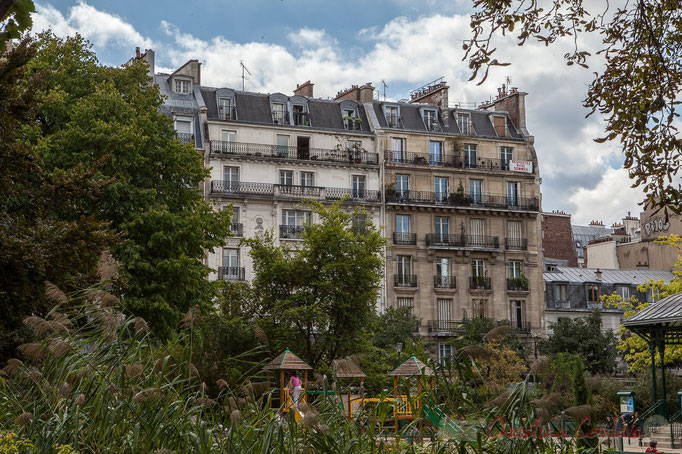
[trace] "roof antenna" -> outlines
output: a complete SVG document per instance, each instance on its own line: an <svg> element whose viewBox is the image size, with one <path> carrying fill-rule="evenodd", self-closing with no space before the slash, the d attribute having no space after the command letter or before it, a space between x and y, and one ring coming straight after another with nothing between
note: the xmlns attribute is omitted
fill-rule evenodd
<svg viewBox="0 0 682 454"><path fill-rule="evenodd" d="M386 98L386 90L388 87L387 83L382 78L381 84L382 82L383 88L383 99L385 102Z"/></svg>
<svg viewBox="0 0 682 454"><path fill-rule="evenodd" d="M248 78L245 76L245 72L251 75L250 71L244 65L242 60L240 60L240 64L242 69L242 77L241 75L242 81L242 91L245 91L245 80Z"/></svg>

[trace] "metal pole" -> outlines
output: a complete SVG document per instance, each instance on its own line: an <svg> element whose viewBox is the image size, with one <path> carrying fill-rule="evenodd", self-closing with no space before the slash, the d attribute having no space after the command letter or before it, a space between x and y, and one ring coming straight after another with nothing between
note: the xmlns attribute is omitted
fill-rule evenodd
<svg viewBox="0 0 682 454"><path fill-rule="evenodd" d="M651 376L652 384L652 402L654 405L657 401L656 380L655 352L655 342L653 336L652 332L649 344L649 349L651 357L651 366L652 378Z"/></svg>
<svg viewBox="0 0 682 454"><path fill-rule="evenodd" d="M666 420L668 417L667 403L666 388L665 371L664 358L664 354L665 346L664 341L661 341L659 345L659 352L661 363L662 388L662 399L665 403L664 408Z"/></svg>

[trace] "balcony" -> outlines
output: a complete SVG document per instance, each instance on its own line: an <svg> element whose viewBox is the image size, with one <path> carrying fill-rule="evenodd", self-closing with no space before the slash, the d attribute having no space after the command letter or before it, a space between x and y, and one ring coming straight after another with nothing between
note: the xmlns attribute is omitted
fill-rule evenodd
<svg viewBox="0 0 682 454"><path fill-rule="evenodd" d="M284 111L273 111L272 113L273 119L273 123L275 124L279 124L286 125L290 124L289 119L289 113Z"/></svg>
<svg viewBox="0 0 682 454"><path fill-rule="evenodd" d="M237 237L243 237L243 224L241 223L233 223L230 227L230 233L233 235Z"/></svg>
<svg viewBox="0 0 682 454"><path fill-rule="evenodd" d="M265 196L288 199L306 199L310 198L322 200L335 201L346 198L346 202L355 203L381 203L381 195L379 191L374 190L339 188L327 188L314 186L286 185L253 182L229 181L215 180L211 182L211 193L217 195L242 196Z"/></svg>
<svg viewBox="0 0 682 454"><path fill-rule="evenodd" d="M429 335L436 336L451 336L464 330L462 321L450 320L429 320L427 324L428 331Z"/></svg>
<svg viewBox="0 0 682 454"><path fill-rule="evenodd" d="M507 291L518 291L525 292L529 291L529 284L528 279L524 276L519 277L513 277L507 278Z"/></svg>
<svg viewBox="0 0 682 454"><path fill-rule="evenodd" d="M379 165L379 154L371 152L359 152L342 149L325 149L305 147L293 147L281 145L273 145L223 141L210 141L211 155L217 157L249 157L289 160L306 160L341 163L350 164L348 163L371 165Z"/></svg>
<svg viewBox="0 0 682 454"><path fill-rule="evenodd" d="M525 334L530 334L532 329L531 323L529 322L525 322L515 321L513 322L512 323L512 328L518 330L520 333Z"/></svg>
<svg viewBox="0 0 682 454"><path fill-rule="evenodd" d="M279 235L280 239L301 239L303 233L305 229L305 226L281 225L279 227Z"/></svg>
<svg viewBox="0 0 682 454"><path fill-rule="evenodd" d="M459 154L443 153L436 159L431 155L424 153L410 152L403 150L385 150L385 159L388 164L403 165L435 166L440 167L449 167L461 169L472 169L486 171L501 171L519 173L510 169L508 161L502 160L498 158L461 157Z"/></svg>
<svg viewBox="0 0 682 454"><path fill-rule="evenodd" d="M403 121L401 117L397 115L385 115L386 123L387 123L387 127L392 128L404 128Z"/></svg>
<svg viewBox="0 0 682 454"><path fill-rule="evenodd" d="M435 275L434 278L434 289L456 289L456 276L443 276Z"/></svg>
<svg viewBox="0 0 682 454"><path fill-rule="evenodd" d="M495 236L467 235L454 234L427 234L425 238L427 247L458 248L489 249L499 249L499 238Z"/></svg>
<svg viewBox="0 0 682 454"><path fill-rule="evenodd" d="M346 130L350 130L352 131L357 130L361 130L361 120L358 118L345 117L347 118L344 118L344 126Z"/></svg>
<svg viewBox="0 0 682 454"><path fill-rule="evenodd" d="M508 250L514 250L523 251L527 250L527 239L523 238L505 238L505 248Z"/></svg>
<svg viewBox="0 0 682 454"><path fill-rule="evenodd" d="M377 203L381 202L381 196L380 191L374 190L358 189L336 188L325 188L325 200L340 200L344 197L348 197L348 200L359 202L372 202Z"/></svg>
<svg viewBox="0 0 682 454"><path fill-rule="evenodd" d="M394 232L393 235L393 243L396 245L416 245L416 234L412 233L408 233Z"/></svg>
<svg viewBox="0 0 682 454"><path fill-rule="evenodd" d="M251 195L259 195L274 196L274 185L266 183L246 182L241 182L214 180L211 185L211 192L217 194Z"/></svg>
<svg viewBox="0 0 682 454"><path fill-rule="evenodd" d="M470 290L491 290L491 278L487 277L478 276L470 277Z"/></svg>
<svg viewBox="0 0 682 454"><path fill-rule="evenodd" d="M417 205L431 205L457 207L470 207L513 210L530 211L539 211L539 201L537 197L528 198L516 197L509 197L505 195L484 193L471 195L459 193L450 193L419 191L398 191L390 189L386 191L386 203Z"/></svg>
<svg viewBox="0 0 682 454"><path fill-rule="evenodd" d="M306 112L295 112L293 113L294 125L305 126L310 126L310 117L308 113Z"/></svg>
<svg viewBox="0 0 682 454"><path fill-rule="evenodd" d="M275 184L275 194L283 197L304 198L320 198L323 188L312 186L289 185Z"/></svg>
<svg viewBox="0 0 682 454"><path fill-rule="evenodd" d="M602 309L602 305L601 302L595 301L587 301L587 309L592 310L600 310Z"/></svg>
<svg viewBox="0 0 682 454"><path fill-rule="evenodd" d="M397 287L413 287L411 288L417 287L417 276L410 274L394 274L394 286Z"/></svg>
<svg viewBox="0 0 682 454"><path fill-rule="evenodd" d="M241 267L218 267L218 279L226 280L231 281L245 281L245 268Z"/></svg>
<svg viewBox="0 0 682 454"><path fill-rule="evenodd" d="M194 142L194 134L190 133L176 133L178 138L181 143L186 144L193 144Z"/></svg>

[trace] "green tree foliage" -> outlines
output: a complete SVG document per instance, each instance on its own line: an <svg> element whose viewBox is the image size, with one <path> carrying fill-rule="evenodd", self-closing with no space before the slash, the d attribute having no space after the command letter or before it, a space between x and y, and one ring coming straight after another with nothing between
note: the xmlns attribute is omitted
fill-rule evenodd
<svg viewBox="0 0 682 454"><path fill-rule="evenodd" d="M245 240L245 244L251 248L255 277L253 281L253 312L256 322L266 335L270 352L275 355L288 346L313 367L358 352L362 347L362 338L367 336L379 292L379 283L383 273L383 250L385 241L380 231L368 219L360 228L354 220L365 213L357 211L351 214L343 210L340 202L328 207L311 201L310 205L320 221L306 227L300 243L276 245L272 232L267 232L263 237Z"/></svg>
<svg viewBox="0 0 682 454"><path fill-rule="evenodd" d="M387 307L383 314L375 316L375 328L373 334L373 345L379 348L394 351L398 342L406 345L417 340L416 332L420 324L420 319L413 315L411 307L398 307L400 308Z"/></svg>
<svg viewBox="0 0 682 454"><path fill-rule="evenodd" d="M134 313L145 317L159 335L167 335L174 329L181 315L191 307L208 308L215 296L215 287L206 279L210 269L203 264L205 250L221 246L229 233L230 213L216 211L205 201L199 189L208 173L202 166L202 158L190 145L182 144L176 139L171 119L157 112L163 100L157 87L150 84L146 64L139 62L120 68L101 67L86 41L78 36L61 40L44 32L38 39L38 53L29 65L30 70L44 73L44 85L38 92L37 123L32 140L50 170L55 174L85 166L98 165L97 177L108 180L109 184L86 207L86 212L94 215L97 220L106 221L123 241L112 251L121 264L121 292L125 306Z"/></svg>
<svg viewBox="0 0 682 454"><path fill-rule="evenodd" d="M647 194L646 202L678 213L682 212L682 189L675 177L682 165L682 147L675 124L679 115L679 96L682 80L682 12L678 0L639 0L616 5L605 2L589 2L581 0L558 0L546 3L535 0L513 0L505 1L475 0L471 22L472 36L464 45L470 67L473 71L472 80L482 71L484 81L491 66L508 65L495 58L496 42L502 34L515 35L520 46L533 39L548 46L567 36L574 41L574 48L565 55L567 64L587 67L591 55L583 43L598 40L603 43L598 50L600 57L599 67L593 69L595 76L588 89L584 104L593 113L597 112L606 118L605 135L597 142L619 140L625 156L624 168L629 169L635 186L641 186Z"/></svg>
<svg viewBox="0 0 682 454"><path fill-rule="evenodd" d="M32 26L32 20L31 15L35 10L35 6L33 0L0 0L0 53L6 48L6 43L10 40L20 38L22 32L26 30Z"/></svg>
<svg viewBox="0 0 682 454"><path fill-rule="evenodd" d="M580 317L575 319L567 318L561 318L555 323L550 323L551 335L540 344L540 349L550 355L564 352L578 354L584 359L587 369L593 373L609 373L615 368L617 355L615 334L610 330L603 332L601 326L601 315L599 311L594 311L587 317Z"/></svg>
<svg viewBox="0 0 682 454"><path fill-rule="evenodd" d="M21 320L28 315L45 313L49 306L47 300L42 297L45 280L50 281L68 290L88 282L90 273L94 269L101 251L115 241L106 220L99 219L87 210L102 191L106 181L94 177L98 164L93 162L58 171L48 171L42 157L35 152L32 146L24 142L24 133L33 124L37 107L36 94L45 84L44 72L28 72L26 65L35 55L36 45L26 39L0 57L0 251L0 358L6 358L26 334L21 329Z"/></svg>

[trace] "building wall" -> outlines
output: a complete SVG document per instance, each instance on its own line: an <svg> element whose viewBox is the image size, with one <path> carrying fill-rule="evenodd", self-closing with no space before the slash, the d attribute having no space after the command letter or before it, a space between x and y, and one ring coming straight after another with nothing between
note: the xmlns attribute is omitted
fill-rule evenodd
<svg viewBox="0 0 682 454"><path fill-rule="evenodd" d="M590 268L611 269L616 269L620 268L618 258L616 252L616 242L612 240L599 243L591 244L587 245L584 249L585 253L585 266Z"/></svg>
<svg viewBox="0 0 682 454"><path fill-rule="evenodd" d="M543 256L545 259L552 258L550 259L566 260L567 266L578 267L577 257L571 227L571 215L552 213L542 213L542 238Z"/></svg>
<svg viewBox="0 0 682 454"><path fill-rule="evenodd" d="M677 250L671 246L659 244L649 241L642 241L631 243L616 245L616 252L619 264L622 269L649 269L672 270L675 266L677 259Z"/></svg>
<svg viewBox="0 0 682 454"><path fill-rule="evenodd" d="M545 313L547 324L547 333L548 335L552 333L551 325L558 322L558 318L567 318L574 319L582 317L587 317L590 315L590 311L570 311L552 310L548 309ZM602 331L605 332L611 330L615 333L619 332L622 320L624 317L622 312L610 311L602 311L601 315Z"/></svg>

